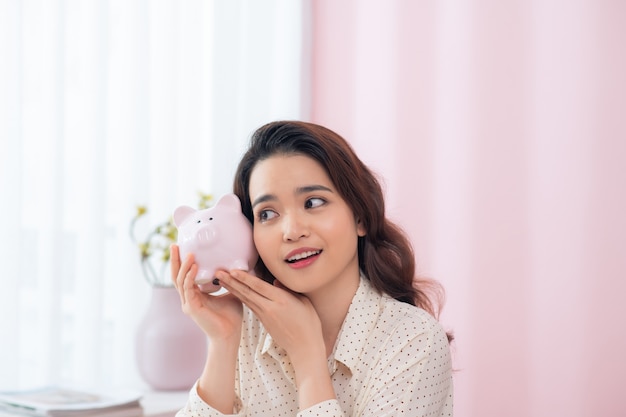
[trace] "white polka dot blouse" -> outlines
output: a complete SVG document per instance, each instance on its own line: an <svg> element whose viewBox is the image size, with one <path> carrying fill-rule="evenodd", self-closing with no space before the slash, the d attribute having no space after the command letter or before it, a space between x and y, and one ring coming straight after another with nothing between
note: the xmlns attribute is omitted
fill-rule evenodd
<svg viewBox="0 0 626 417"><path fill-rule="evenodd" d="M361 278L361 282L351 304L333 352L327 361L337 399L323 402L299 411L293 368L285 351L278 346L250 310L244 307L244 322L238 361L236 387L237 403L232 415L273 417L290 416L306 417L321 416L363 417L402 416L453 416L453 393L451 360L449 344L443 327L424 310L377 293L366 278ZM185 407L178 412L177 417L216 417L225 415L206 404L198 395L194 386Z"/></svg>

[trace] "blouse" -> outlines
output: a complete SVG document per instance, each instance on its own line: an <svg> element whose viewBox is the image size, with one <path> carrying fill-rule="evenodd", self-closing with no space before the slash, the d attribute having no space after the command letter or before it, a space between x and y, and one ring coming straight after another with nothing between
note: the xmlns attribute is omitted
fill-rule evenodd
<svg viewBox="0 0 626 417"><path fill-rule="evenodd" d="M328 366L337 398L319 403L298 412L295 372L284 349L277 345L254 314L244 306L244 319L236 373L236 403L232 416L295 416L302 417L325 416L329 417L434 416L453 416L453 387L450 349L446 334L439 322L422 309L399 301L376 291L367 279L362 278L338 336L336 344L328 360ZM177 413L177 417L216 417L225 416L200 399L195 384L190 393L186 406Z"/></svg>

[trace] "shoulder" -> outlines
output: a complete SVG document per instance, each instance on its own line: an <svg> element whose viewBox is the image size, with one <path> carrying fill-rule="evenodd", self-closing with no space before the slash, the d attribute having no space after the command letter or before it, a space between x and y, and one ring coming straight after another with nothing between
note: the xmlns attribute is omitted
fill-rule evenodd
<svg viewBox="0 0 626 417"><path fill-rule="evenodd" d="M433 330L441 326L439 322L425 310L415 306L384 295L381 299L380 319L391 324L407 326L415 332L420 332Z"/></svg>
<svg viewBox="0 0 626 417"><path fill-rule="evenodd" d="M338 358L349 367L355 377L364 380L363 384L373 384L390 389L396 385L413 386L435 382L446 385L451 375L451 359L450 348L445 331L439 322L423 309L394 299L385 295L378 295L375 305L370 304L370 308L375 309L375 318L371 323L368 331L360 334L358 339L362 344L339 348L342 355Z"/></svg>
<svg viewBox="0 0 626 417"><path fill-rule="evenodd" d="M360 287L352 303L346 324L359 330L363 330L363 322L369 323L369 336L373 337L381 343L392 338L397 338L400 344L401 340L408 341L420 336L431 336L438 339L444 339L447 345L447 337L440 323L426 311L413 305L397 300L386 294L382 294L375 290L367 278L362 278Z"/></svg>
<svg viewBox="0 0 626 417"><path fill-rule="evenodd" d="M449 349L447 335L440 323L425 310L410 304L397 300L390 296L375 290L370 281L362 275L359 288L353 299L348 315L344 324L347 335L366 335L364 343L372 347L388 347L393 350L406 348L410 350L418 346L420 351L432 349L445 350Z"/></svg>
<svg viewBox="0 0 626 417"><path fill-rule="evenodd" d="M426 311L418 307L399 301L387 296L382 296L380 312L376 327L376 333L380 333L381 339L386 339L389 345L400 349L409 348L416 350L427 356L437 352L448 355L449 345L446 333L442 325L431 315Z"/></svg>
<svg viewBox="0 0 626 417"><path fill-rule="evenodd" d="M425 332L434 331L438 330L441 326L439 322L427 312L423 309L407 303L399 301L388 296L384 295L381 297L379 321L384 325L387 324L393 326L399 326L405 328L409 334L419 334Z"/></svg>

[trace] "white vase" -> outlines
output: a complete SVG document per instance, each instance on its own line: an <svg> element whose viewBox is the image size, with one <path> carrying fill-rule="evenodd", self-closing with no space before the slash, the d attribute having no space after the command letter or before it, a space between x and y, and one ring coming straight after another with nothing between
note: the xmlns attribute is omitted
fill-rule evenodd
<svg viewBox="0 0 626 417"><path fill-rule="evenodd" d="M208 341L205 335L195 324L192 319L182 313L179 295L174 287L153 287L151 301L144 317L138 327L136 335L136 360L140 374L146 383L155 390L169 391L174 390L187 390L191 388L201 373L207 354Z"/></svg>

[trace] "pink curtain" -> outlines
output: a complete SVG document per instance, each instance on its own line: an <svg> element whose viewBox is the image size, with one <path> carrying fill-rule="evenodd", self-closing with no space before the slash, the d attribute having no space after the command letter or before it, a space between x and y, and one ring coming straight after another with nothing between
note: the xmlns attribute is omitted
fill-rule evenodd
<svg viewBox="0 0 626 417"><path fill-rule="evenodd" d="M317 0L313 3L313 102L311 119L343 134L385 181L389 214L405 228L413 240L420 271L443 282L448 298L441 321L457 335L454 345L456 397L455 415L473 417L626 416L623 395L626 369L626 137L626 1L472 0L464 2L379 0Z"/></svg>

